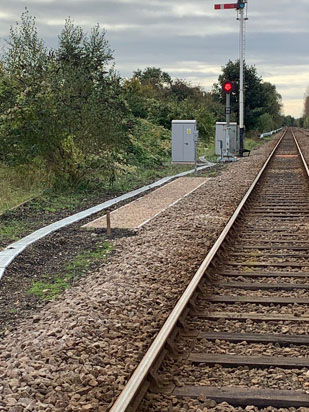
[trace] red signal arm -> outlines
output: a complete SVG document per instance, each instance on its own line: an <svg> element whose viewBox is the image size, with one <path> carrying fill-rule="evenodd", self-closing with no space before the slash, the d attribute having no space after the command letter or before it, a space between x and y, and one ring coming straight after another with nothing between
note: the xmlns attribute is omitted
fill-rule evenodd
<svg viewBox="0 0 309 412"><path fill-rule="evenodd" d="M226 4L217 4L213 7L217 10L218 9L232 9L237 8L237 3L230 3Z"/></svg>

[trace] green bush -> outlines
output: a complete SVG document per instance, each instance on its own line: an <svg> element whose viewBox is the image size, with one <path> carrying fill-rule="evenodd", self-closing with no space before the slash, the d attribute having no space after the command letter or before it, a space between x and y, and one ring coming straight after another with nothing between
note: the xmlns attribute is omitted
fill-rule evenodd
<svg viewBox="0 0 309 412"><path fill-rule="evenodd" d="M258 130L262 133L271 131L275 129L275 125L273 119L271 115L267 113L265 113L259 117L258 120L257 124L258 126Z"/></svg>
<svg viewBox="0 0 309 412"><path fill-rule="evenodd" d="M128 133L131 113L127 106L119 77L113 69L105 71L112 58L112 53L103 31L97 25L92 29L89 35L69 20L66 21L65 26L60 35L58 49L49 52L38 36L34 18L26 11L21 18L21 23L11 30L6 53L3 58L0 76L0 109L1 114L0 133L3 160L12 164L27 164L35 159L40 158L45 167L55 175L56 179L75 184L85 177L88 158L99 152L115 152L125 148L128 143ZM106 170L113 172L110 163Z"/></svg>
<svg viewBox="0 0 309 412"><path fill-rule="evenodd" d="M171 155L171 132L163 127L153 124L147 120L138 118L133 132L130 138L131 142L128 148L128 162L133 165L140 166L138 165L150 166L161 163Z"/></svg>
<svg viewBox="0 0 309 412"><path fill-rule="evenodd" d="M309 129L309 116L307 116L304 121L304 128Z"/></svg>

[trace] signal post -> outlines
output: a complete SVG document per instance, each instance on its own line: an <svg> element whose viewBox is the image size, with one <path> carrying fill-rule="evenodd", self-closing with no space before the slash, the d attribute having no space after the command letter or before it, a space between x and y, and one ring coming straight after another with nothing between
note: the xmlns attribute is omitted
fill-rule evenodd
<svg viewBox="0 0 309 412"><path fill-rule="evenodd" d="M226 9L235 9L239 12L240 30L240 53L239 60L240 64L239 83L239 121L240 143L239 154L242 158L243 153L248 151L244 149L245 125L244 124L244 20L245 22L244 12L247 0L238 0L237 3L219 4L215 4L215 10Z"/></svg>
<svg viewBox="0 0 309 412"><path fill-rule="evenodd" d="M236 161L236 158L231 154L230 149L230 126L231 104L231 93L235 91L235 86L233 82L231 81L225 81L222 86L222 92L225 94L226 98L226 107L225 111L226 115L225 136L225 150L223 154L223 156L221 156L220 161L223 162Z"/></svg>

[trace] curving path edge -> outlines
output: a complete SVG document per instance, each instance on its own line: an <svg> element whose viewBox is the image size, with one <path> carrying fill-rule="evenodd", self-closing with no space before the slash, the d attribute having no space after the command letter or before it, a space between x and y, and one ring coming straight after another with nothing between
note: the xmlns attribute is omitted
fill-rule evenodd
<svg viewBox="0 0 309 412"><path fill-rule="evenodd" d="M0 252L0 279L1 279L6 269L13 260L28 246L46 236L64 227L79 221L91 215L99 212L125 200L127 200L147 191L154 188L162 185L170 181L170 180L190 174L194 172L194 170L188 170L190 171L183 172L176 175L165 177L153 183L127 193L118 197L109 200L103 203L85 210L77 213L41 228L37 230L25 237L9 245ZM213 166L215 164L210 162L206 165L200 167L196 170L200 171Z"/></svg>

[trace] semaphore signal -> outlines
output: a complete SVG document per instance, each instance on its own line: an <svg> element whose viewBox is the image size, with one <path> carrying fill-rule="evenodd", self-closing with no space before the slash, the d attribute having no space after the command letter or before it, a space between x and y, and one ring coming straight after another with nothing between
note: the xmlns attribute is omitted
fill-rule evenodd
<svg viewBox="0 0 309 412"><path fill-rule="evenodd" d="M239 100L239 119L240 141L240 156L242 156L244 151L246 151L244 148L244 137L245 133L244 118L244 57L243 59L244 53L244 20L245 20L244 16L244 12L246 4L248 0L239 0L235 3L217 4L214 6L215 10L224 9L235 9L239 12L240 28L240 59L239 57L240 65L240 69Z"/></svg>
<svg viewBox="0 0 309 412"><path fill-rule="evenodd" d="M238 9L238 10L246 8L245 7L245 2L244 2L241 0L240 0L236 3L218 4L217 4L213 7L217 10L218 9Z"/></svg>
<svg viewBox="0 0 309 412"><path fill-rule="evenodd" d="M219 9L236 9L237 7L237 3L230 3L226 4L217 4L214 6L216 10Z"/></svg>

